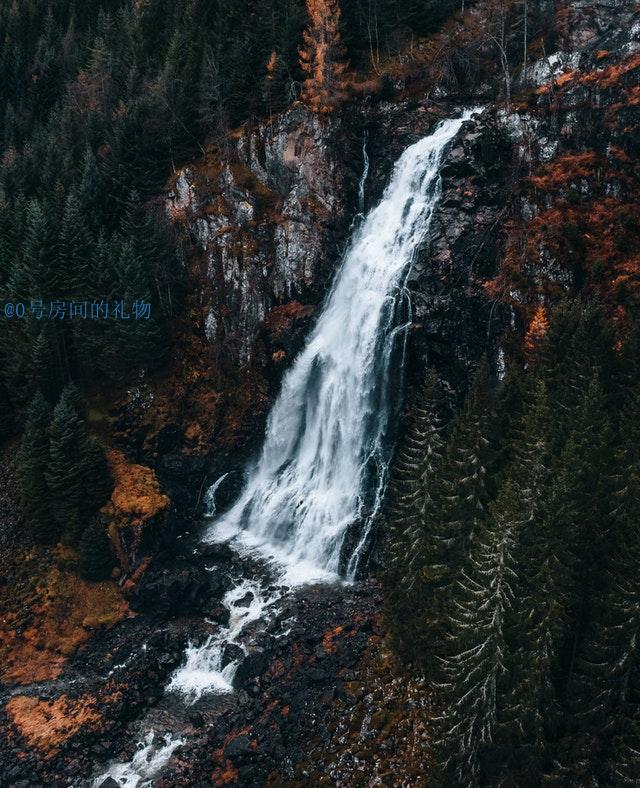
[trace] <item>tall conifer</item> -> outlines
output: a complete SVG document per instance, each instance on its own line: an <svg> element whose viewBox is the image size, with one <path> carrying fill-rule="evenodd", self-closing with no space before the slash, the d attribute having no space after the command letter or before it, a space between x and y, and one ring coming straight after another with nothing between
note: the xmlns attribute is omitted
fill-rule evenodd
<svg viewBox="0 0 640 788"><path fill-rule="evenodd" d="M20 487L21 508L27 525L35 541L41 544L50 544L56 542L61 533L61 528L50 512L50 491L47 483L46 474L49 458L49 425L51 418L51 409L42 394L38 392L29 406L25 427L17 456L17 475Z"/></svg>

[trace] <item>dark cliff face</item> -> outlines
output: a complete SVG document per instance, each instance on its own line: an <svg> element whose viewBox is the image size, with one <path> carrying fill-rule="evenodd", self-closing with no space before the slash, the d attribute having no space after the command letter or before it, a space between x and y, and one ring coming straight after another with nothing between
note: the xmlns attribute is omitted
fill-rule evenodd
<svg viewBox="0 0 640 788"><path fill-rule="evenodd" d="M211 346L237 364L260 364L265 353L277 353L278 322L308 318L313 310L273 311L293 302L309 306L319 303L331 276L348 223L356 189L358 164L353 154L354 141L346 125L337 119L322 120L299 103L282 115L243 129L228 142L227 151L212 151L205 160L181 169L166 205L172 220L184 226L194 244L203 272L201 303L206 312L205 331Z"/></svg>
<svg viewBox="0 0 640 788"><path fill-rule="evenodd" d="M409 335L407 372L409 385L420 380L426 366L434 366L455 390L464 386L470 369L485 352L498 366L496 338L504 328L504 310L496 309L487 297L483 284L497 270L502 248L502 221L509 203L509 185L513 177L513 147L490 105L478 105L478 114L466 124L447 152L441 172L442 194L428 233L408 273L407 284L411 304L408 316L412 323ZM383 186L394 160L405 147L430 132L441 117L459 114L461 108L456 105L428 109L413 102L382 104L376 108L371 139L374 190L372 200ZM473 106L476 102L469 100L465 106Z"/></svg>

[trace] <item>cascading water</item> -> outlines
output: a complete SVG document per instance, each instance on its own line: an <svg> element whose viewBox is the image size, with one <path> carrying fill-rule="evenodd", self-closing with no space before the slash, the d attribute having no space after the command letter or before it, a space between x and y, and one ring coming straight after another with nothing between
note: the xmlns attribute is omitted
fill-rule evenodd
<svg viewBox="0 0 640 788"><path fill-rule="evenodd" d="M285 377L280 394L271 411L262 452L237 503L211 529L206 538L212 542L232 538L268 560L282 584L294 584L354 575L366 543L368 531L382 500L390 451L387 434L394 408L391 393L394 349L406 326L396 326L397 307L415 251L426 234L441 192L440 166L448 144L476 110L468 110L458 119L443 121L432 134L407 149L396 164L393 175L380 203L359 224L317 323L305 347ZM269 617L286 588L244 578L228 592L223 602L230 612L229 626L220 628L200 646L189 644L183 665L173 675L167 689L179 693L192 704L207 692L230 693L238 661L223 666L224 647L232 643L247 652L246 631L252 623ZM114 764L92 784L96 787L108 776L125 786L149 786L182 742L180 736L167 734L158 743L150 730L131 762ZM349 527L363 524L350 558L340 557ZM206 500L210 517L216 513L215 497L224 475L209 489ZM243 608L237 604L250 591L251 603ZM369 168L365 149L365 171L361 188Z"/></svg>
<svg viewBox="0 0 640 788"><path fill-rule="evenodd" d="M208 538L213 541L233 536L286 568L285 582L293 583L355 574L358 559L345 561L340 552L349 527L364 520L362 536L366 533L379 507L389 456L387 434L394 402L390 394L396 306L415 252L426 233L441 191L440 166L447 145L474 111L470 109L457 119L444 120L432 134L408 148L396 164L391 181L380 202L357 229L315 327L304 349L284 378L282 389L270 413L261 457L249 475L245 489L234 507L214 526Z"/></svg>

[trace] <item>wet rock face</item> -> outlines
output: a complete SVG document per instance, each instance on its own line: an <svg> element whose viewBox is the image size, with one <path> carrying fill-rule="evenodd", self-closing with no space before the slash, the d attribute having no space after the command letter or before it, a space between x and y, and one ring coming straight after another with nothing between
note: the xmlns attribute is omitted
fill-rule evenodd
<svg viewBox="0 0 640 788"><path fill-rule="evenodd" d="M198 564L183 561L170 563L169 567L158 562L151 565L128 594L128 601L133 610L155 616L171 618L183 614L210 614L219 606L224 595L231 585L229 577L221 571L211 571Z"/></svg>
<svg viewBox="0 0 640 788"><path fill-rule="evenodd" d="M420 380L426 365L433 365L456 391L464 386L471 368L485 352L493 360L496 355L495 338L504 327L506 311L493 308L483 285L496 271L502 251L502 223L509 203L510 184L513 180L514 146L498 121L495 110L490 107L466 124L447 152L441 171L442 196L424 240L407 276L408 298L402 306L401 318L411 322L405 367L410 387ZM369 146L372 165L367 187L367 208L378 199L388 179L393 163L407 147L432 132L441 118L459 115L460 107L453 106L435 109L407 101L402 103L380 103L370 116Z"/></svg>
<svg viewBox="0 0 640 788"><path fill-rule="evenodd" d="M423 247L413 265L407 281L413 308L413 328L410 338L410 358L414 368L424 369L427 364L435 365L455 388L463 387L471 369L483 354L495 360L495 339L503 331L505 315L492 307L483 287L485 281L495 273L502 250L501 223L509 203L510 166L513 160L512 146L500 128L493 113L488 111L469 123L449 151L442 169L442 196Z"/></svg>
<svg viewBox="0 0 640 788"><path fill-rule="evenodd" d="M320 299L336 259L335 244L343 229L355 176L351 169L350 140L337 120L320 119L298 103L281 116L242 131L224 155L211 151L204 160L179 172L173 191L168 195L167 210L175 222L186 226L202 259L203 274L202 301L206 314L204 322L207 338L237 364L254 360L265 335L260 335L260 325L274 308L295 300L313 304Z"/></svg>

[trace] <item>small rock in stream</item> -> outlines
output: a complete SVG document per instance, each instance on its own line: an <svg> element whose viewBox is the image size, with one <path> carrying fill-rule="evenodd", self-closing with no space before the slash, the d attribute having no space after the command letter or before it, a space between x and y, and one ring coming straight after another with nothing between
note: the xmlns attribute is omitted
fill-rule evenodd
<svg viewBox="0 0 640 788"><path fill-rule="evenodd" d="M221 668L223 669L231 663L240 660L244 656L244 652L242 648L236 644L232 643L227 643L224 648L221 660Z"/></svg>
<svg viewBox="0 0 640 788"><path fill-rule="evenodd" d="M254 592L248 591L244 596L237 600L233 602L233 607L244 608L248 608L251 604L255 597Z"/></svg>

